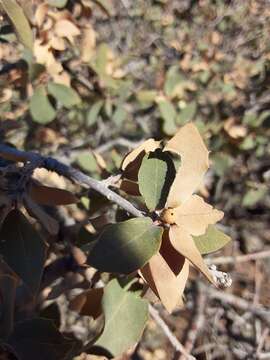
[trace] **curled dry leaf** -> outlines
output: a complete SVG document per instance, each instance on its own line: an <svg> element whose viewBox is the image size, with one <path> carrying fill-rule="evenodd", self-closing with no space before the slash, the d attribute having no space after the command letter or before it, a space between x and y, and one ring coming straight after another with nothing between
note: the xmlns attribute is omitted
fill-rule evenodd
<svg viewBox="0 0 270 360"><path fill-rule="evenodd" d="M126 156L123 161L121 165L121 169L123 172L123 177L127 178L131 180L136 181L138 180L138 172L144 156L147 153L152 152L159 148L160 146L160 141L156 141L153 139L149 139L143 143L128 154Z"/></svg>
<svg viewBox="0 0 270 360"><path fill-rule="evenodd" d="M128 154L127 154L122 163L121 168L123 170L125 170L131 163L135 161L138 156L142 153L147 153L153 151L155 151L158 147L159 149L160 141L155 141L153 138L149 139L143 143L138 147L132 151Z"/></svg>
<svg viewBox="0 0 270 360"><path fill-rule="evenodd" d="M174 181L171 187L167 200L167 206L172 208L176 207L188 199L200 184L206 171L209 167L208 156L209 153L196 127L191 123L189 123L180 129L172 139L168 141L163 151L169 151L177 154L181 156L181 165L177 173Z"/></svg>
<svg viewBox="0 0 270 360"><path fill-rule="evenodd" d="M79 35L80 35L80 31L78 27L70 21L66 19L62 19L58 21L57 21L55 25L54 30L55 34L59 37L66 38L70 41L70 43L74 45L74 38Z"/></svg>
<svg viewBox="0 0 270 360"><path fill-rule="evenodd" d="M244 138L247 134L247 128L244 126L236 123L236 120L232 117L225 121L224 125L224 129L227 133L232 139L240 139Z"/></svg>

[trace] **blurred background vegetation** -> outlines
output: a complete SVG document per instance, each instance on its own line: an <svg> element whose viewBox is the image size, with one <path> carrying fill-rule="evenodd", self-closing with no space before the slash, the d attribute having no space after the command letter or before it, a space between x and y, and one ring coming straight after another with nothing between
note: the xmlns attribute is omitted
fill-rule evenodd
<svg viewBox="0 0 270 360"><path fill-rule="evenodd" d="M79 167L91 176L101 179L118 172L123 155L148 138L165 139L175 134L177 128L189 121L196 123L211 152L211 168L200 191L211 203L225 212L222 228L234 239L232 243L215 256L235 256L265 252L262 259L240 262L236 259L220 267L230 273L233 279L233 286L225 292L234 296L232 302L225 298L217 298L214 293L198 294L199 289L195 281L190 281L186 295L186 308L169 316L162 312L179 339L188 346L191 327L197 319L199 305L196 298L205 301L199 312L202 323L192 344L194 355L201 359L270 359L270 339L269 328L262 318L250 310L250 305L270 307L269 265L270 223L269 207L270 161L270 91L269 87L270 73L270 0L202 0L198 1L186 0L51 0L19 1L31 24L34 34L33 54L25 47L21 46L7 17L2 15L0 33L0 141L11 143L20 149L40 151L43 155L51 155L69 164ZM127 355L126 359L173 359L173 350L155 324L150 322L142 340L133 355ZM71 215L79 222L88 210L93 214L96 210L81 193L81 209L68 209L65 218ZM76 332L74 321L67 316L63 328ZM248 304L246 310L236 302L240 298Z"/></svg>

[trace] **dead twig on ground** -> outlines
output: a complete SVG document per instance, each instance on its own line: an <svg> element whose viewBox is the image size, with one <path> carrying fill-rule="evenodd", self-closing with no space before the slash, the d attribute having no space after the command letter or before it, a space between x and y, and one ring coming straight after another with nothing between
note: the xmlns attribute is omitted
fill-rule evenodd
<svg viewBox="0 0 270 360"><path fill-rule="evenodd" d="M169 328L168 326L160 316L158 311L151 305L149 305L149 312L152 317L155 321L161 328L164 333L167 337L170 342L173 346L175 350L183 355L185 360L186 359L191 360L195 360L195 358L188 353L185 348L179 341L172 332Z"/></svg>
<svg viewBox="0 0 270 360"><path fill-rule="evenodd" d="M246 262L261 259L269 258L270 256L270 250L266 250L264 251L258 252L245 255L234 256L218 257L212 257L205 260L209 264L221 265L226 264L232 264L242 262Z"/></svg>

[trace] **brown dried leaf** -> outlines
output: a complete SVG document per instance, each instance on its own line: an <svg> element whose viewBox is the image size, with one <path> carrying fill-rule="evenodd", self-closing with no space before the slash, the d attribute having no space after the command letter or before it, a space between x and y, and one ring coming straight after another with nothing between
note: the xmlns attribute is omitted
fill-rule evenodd
<svg viewBox="0 0 270 360"><path fill-rule="evenodd" d="M125 170L129 164L130 164L137 159L136 158L143 152L146 153L153 151L154 151L159 147L160 143L160 141L155 141L155 140L151 138L147 140L139 146L129 153L127 154L122 163L121 168L123 170Z"/></svg>
<svg viewBox="0 0 270 360"><path fill-rule="evenodd" d="M191 235L182 227L175 225L171 225L169 232L169 236L172 246L181 254L187 259L201 272L202 272L211 283L215 284L214 280L197 247L196 246L194 241Z"/></svg>
<svg viewBox="0 0 270 360"><path fill-rule="evenodd" d="M49 43L51 47L52 48L59 51L64 51L66 49L66 45L64 39L56 36L52 36L50 39Z"/></svg>
<svg viewBox="0 0 270 360"><path fill-rule="evenodd" d="M25 207L31 216L33 216L39 220L40 222L48 232L52 235L56 235L59 231L59 225L57 221L49 215L38 205L31 199L31 197L26 194L25 193L23 197L24 205Z"/></svg>
<svg viewBox="0 0 270 360"><path fill-rule="evenodd" d="M36 39L34 42L34 54L36 58L37 63L42 64L46 67L50 75L60 74L63 69L62 65L56 60L51 50L51 45L49 44L43 44L41 39Z"/></svg>
<svg viewBox="0 0 270 360"><path fill-rule="evenodd" d="M44 3L41 3L37 8L35 14L35 22L38 27L41 27L46 18L48 14L48 4Z"/></svg>
<svg viewBox="0 0 270 360"><path fill-rule="evenodd" d="M70 21L65 19L60 19L62 20L57 21L55 25L54 30L55 34L60 37L67 38L70 42L70 43L74 45L74 37L80 35L80 31L78 27Z"/></svg>
<svg viewBox="0 0 270 360"><path fill-rule="evenodd" d="M45 186L41 185L36 182L32 181L29 188L29 194L34 201L39 204L44 205L52 205L52 206L73 204L77 202L78 202L78 200L75 195L74 195L70 192L66 190L50 187Z"/></svg>
<svg viewBox="0 0 270 360"><path fill-rule="evenodd" d="M189 198L200 184L205 173L209 167L208 156L208 151L196 127L192 123L188 123L179 130L173 138L168 141L163 151L169 151L177 154L181 156L181 165L177 173L174 181L171 187L167 200L167 206L173 208L178 206Z"/></svg>
<svg viewBox="0 0 270 360"><path fill-rule="evenodd" d="M88 63L94 54L94 52L96 45L96 33L93 28L89 25L88 26L84 28L82 32L81 51L81 60Z"/></svg>
<svg viewBox="0 0 270 360"><path fill-rule="evenodd" d="M147 282L154 293L158 296L165 307L171 313L178 304L183 305L182 296L188 276L189 268L188 263L182 256L182 267L180 271L177 276L174 273L161 254L157 252L150 260L140 271L142 278Z"/></svg>
<svg viewBox="0 0 270 360"><path fill-rule="evenodd" d="M236 120L232 117L231 117L224 122L224 129L231 138L234 139L244 138L247 134L247 128L244 126L236 123Z"/></svg>
<svg viewBox="0 0 270 360"><path fill-rule="evenodd" d="M126 156L123 160L121 167L123 174L124 177L134 181L138 181L138 172L143 158L146 153L152 152L159 148L160 144L160 141L155 141L154 139L150 138L132 151L128 154Z"/></svg>
<svg viewBox="0 0 270 360"><path fill-rule="evenodd" d="M134 196L139 196L141 195L139 189L138 183L126 179L122 179L120 182L120 189L126 193L126 194Z"/></svg>
<svg viewBox="0 0 270 360"><path fill-rule="evenodd" d="M197 195L192 195L188 200L178 207L168 211L173 212L174 221L178 226L186 230L190 234L196 236L203 235L206 231L208 225L212 225L219 221L223 218L224 213L221 211L215 209L210 205L205 202L204 199Z"/></svg>
<svg viewBox="0 0 270 360"><path fill-rule="evenodd" d="M81 315L86 316L91 316L95 319L99 317L100 316L102 312L102 308L101 303L103 295L103 288L95 288L83 292L74 298L70 303L70 309L77 312Z"/></svg>

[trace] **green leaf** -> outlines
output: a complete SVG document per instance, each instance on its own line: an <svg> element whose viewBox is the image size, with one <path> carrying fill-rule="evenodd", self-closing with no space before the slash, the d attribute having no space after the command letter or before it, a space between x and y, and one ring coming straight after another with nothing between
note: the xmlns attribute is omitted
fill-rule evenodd
<svg viewBox="0 0 270 360"><path fill-rule="evenodd" d="M200 236L194 237L193 236L196 245L199 250L201 254L206 254L214 252L220 249L226 245L231 239L230 237L219 230L214 226L213 225L209 225L205 234Z"/></svg>
<svg viewBox="0 0 270 360"><path fill-rule="evenodd" d="M30 112L32 117L35 122L42 124L47 124L54 120L56 113L47 96L46 91L44 86L39 86L35 91L33 95L30 100Z"/></svg>
<svg viewBox="0 0 270 360"><path fill-rule="evenodd" d="M66 5L68 1L69 0L49 0L48 3L49 5L59 8L64 8Z"/></svg>
<svg viewBox="0 0 270 360"><path fill-rule="evenodd" d="M83 170L88 172L91 173L95 172L98 170L98 166L95 158L93 154L89 151L90 152L84 152L79 155L76 160L79 165Z"/></svg>
<svg viewBox="0 0 270 360"><path fill-rule="evenodd" d="M112 120L117 126L121 126L123 123L127 118L128 114L126 110L123 106L121 103L120 106L119 104L113 114L112 119Z"/></svg>
<svg viewBox="0 0 270 360"><path fill-rule="evenodd" d="M185 80L185 78L179 71L178 66L173 66L167 71L166 75L166 78L164 86L164 91L166 95L166 96L170 97L174 96L175 89L181 84L183 84Z"/></svg>
<svg viewBox="0 0 270 360"><path fill-rule="evenodd" d="M161 115L162 119L164 120L163 127L164 132L168 135L173 135L176 133L177 129L176 124L175 126L176 114L177 116L176 111L174 107L171 102L166 100L161 100L163 101L159 101L158 105Z"/></svg>
<svg viewBox="0 0 270 360"><path fill-rule="evenodd" d="M147 154L143 159L138 175L138 180L140 193L141 193L149 210L154 211L160 204L162 197L162 191L164 187L166 179L166 175L168 170L167 163L163 160L156 158L149 158Z"/></svg>
<svg viewBox="0 0 270 360"><path fill-rule="evenodd" d="M1 5L13 24L15 28L19 38L23 45L32 51L33 45L33 38L32 31L29 24L27 19L22 9L17 3L15 0L0 0L0 5Z"/></svg>
<svg viewBox="0 0 270 360"><path fill-rule="evenodd" d="M232 158L228 154L221 152L217 152L210 158L214 161L214 165L213 168L217 175L222 176L228 171L233 164L234 162Z"/></svg>
<svg viewBox="0 0 270 360"><path fill-rule="evenodd" d="M101 271L106 272L128 274L144 266L148 261L160 248L162 232L163 232L162 228L154 225L150 218L136 218L107 226L100 235L97 241L95 241L88 257L88 263L92 266Z"/></svg>
<svg viewBox="0 0 270 360"><path fill-rule="evenodd" d="M3 257L4 260L13 271L21 278L34 295L38 291L45 261L46 247L43 241L36 230L32 226L24 215L19 210L12 210L7 216L2 226L0 233L0 253Z"/></svg>
<svg viewBox="0 0 270 360"><path fill-rule="evenodd" d="M268 190L266 186L262 186L257 189L251 189L248 191L247 192L243 198L242 203L243 206L246 207L252 207L255 205L264 198L267 193Z"/></svg>
<svg viewBox="0 0 270 360"><path fill-rule="evenodd" d="M13 348L20 359L35 360L37 359L42 360L60 360L67 359L75 345L75 342L63 337L54 325L52 321L47 319L37 318L38 319L25 320L16 324L14 331L8 340L8 344Z"/></svg>
<svg viewBox="0 0 270 360"><path fill-rule="evenodd" d="M51 95L65 107L69 109L76 105L77 105L81 102L80 98L75 90L65 85L57 83L50 82L48 85L48 91L50 95Z"/></svg>
<svg viewBox="0 0 270 360"><path fill-rule="evenodd" d="M91 126L96 123L99 114L104 103L104 101L102 100L98 100L100 101L95 102L91 107L87 114L87 125L90 126Z"/></svg>
<svg viewBox="0 0 270 360"><path fill-rule="evenodd" d="M195 101L193 101L186 105L186 107L182 109L177 117L176 121L178 125L183 125L192 120L194 117L196 113L197 109L197 105Z"/></svg>
<svg viewBox="0 0 270 360"><path fill-rule="evenodd" d="M126 291L122 289L117 280L113 279L105 288L102 303L103 310L105 315L105 324L104 329L101 335L94 345L96 347L105 349L107 354L109 351L110 357L116 357L126 351L137 343L141 337L148 318L148 305L147 301L142 299L131 292Z"/></svg>

